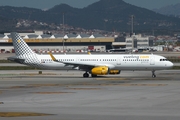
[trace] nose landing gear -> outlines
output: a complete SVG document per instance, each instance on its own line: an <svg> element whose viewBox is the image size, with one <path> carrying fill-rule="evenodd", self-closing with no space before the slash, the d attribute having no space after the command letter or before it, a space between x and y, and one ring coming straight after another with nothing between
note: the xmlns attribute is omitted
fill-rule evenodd
<svg viewBox="0 0 180 120"><path fill-rule="evenodd" d="M152 73L152 77L155 78L156 77L155 72L153 69Z"/></svg>

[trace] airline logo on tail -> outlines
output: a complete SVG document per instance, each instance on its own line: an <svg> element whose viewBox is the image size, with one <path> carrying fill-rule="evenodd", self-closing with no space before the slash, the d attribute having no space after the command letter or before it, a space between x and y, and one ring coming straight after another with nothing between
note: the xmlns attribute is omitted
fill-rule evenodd
<svg viewBox="0 0 180 120"><path fill-rule="evenodd" d="M21 37L20 35L15 32L12 32L11 34L14 48L15 50L15 52L17 56L23 55L27 54L26 55L30 54L34 54L34 53L24 41Z"/></svg>
<svg viewBox="0 0 180 120"><path fill-rule="evenodd" d="M19 43L22 41L18 40L18 44Z"/></svg>
<svg viewBox="0 0 180 120"><path fill-rule="evenodd" d="M29 65L36 67L39 66L40 60L39 62L37 55L38 57L38 55L34 53L31 49L21 37L18 33L14 32L11 33L11 34L13 45L15 50L16 56L15 58L9 58L10 60L12 59L13 61L13 59L20 63L26 64Z"/></svg>

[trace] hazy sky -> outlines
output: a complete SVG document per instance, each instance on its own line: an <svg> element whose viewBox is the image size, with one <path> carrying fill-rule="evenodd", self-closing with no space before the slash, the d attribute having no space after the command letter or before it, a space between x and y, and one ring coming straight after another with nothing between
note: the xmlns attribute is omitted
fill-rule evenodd
<svg viewBox="0 0 180 120"><path fill-rule="evenodd" d="M80 8L86 7L87 6L95 2L100 1L98 0L0 0L0 6L6 6L4 5L13 6L24 7L24 6L33 8L46 9L51 8L56 5L58 5L62 3L65 3L73 7ZM124 0L124 1L134 5L139 6L141 7L150 9L163 7L164 6L173 4L180 3L180 0Z"/></svg>

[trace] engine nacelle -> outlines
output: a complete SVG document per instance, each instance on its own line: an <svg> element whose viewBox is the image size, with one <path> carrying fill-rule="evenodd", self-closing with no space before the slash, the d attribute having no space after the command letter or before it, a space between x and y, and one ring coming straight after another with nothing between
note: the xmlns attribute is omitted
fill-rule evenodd
<svg viewBox="0 0 180 120"><path fill-rule="evenodd" d="M108 74L109 68L105 66L100 66L102 67L95 67L91 70L91 74L96 75L107 75Z"/></svg>
<svg viewBox="0 0 180 120"><path fill-rule="evenodd" d="M121 71L119 70L111 70L110 69L109 74L115 74L113 75L117 74L120 74Z"/></svg>

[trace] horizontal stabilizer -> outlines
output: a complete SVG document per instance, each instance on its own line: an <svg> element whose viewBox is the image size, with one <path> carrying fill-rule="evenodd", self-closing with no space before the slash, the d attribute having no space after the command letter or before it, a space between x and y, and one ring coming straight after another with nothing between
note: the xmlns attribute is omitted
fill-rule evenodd
<svg viewBox="0 0 180 120"><path fill-rule="evenodd" d="M7 59L10 61L16 62L21 64L26 60L24 59L20 59L16 57L8 57Z"/></svg>

